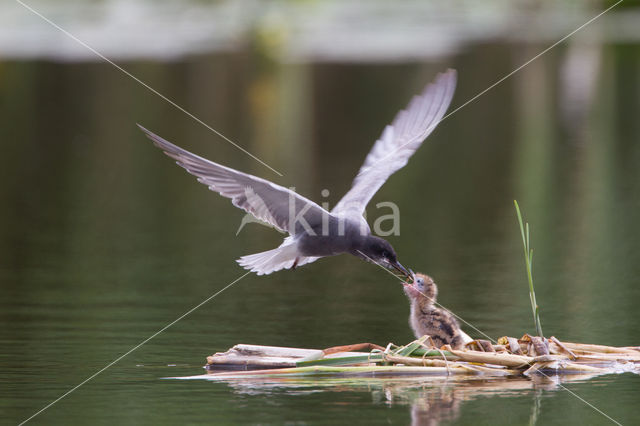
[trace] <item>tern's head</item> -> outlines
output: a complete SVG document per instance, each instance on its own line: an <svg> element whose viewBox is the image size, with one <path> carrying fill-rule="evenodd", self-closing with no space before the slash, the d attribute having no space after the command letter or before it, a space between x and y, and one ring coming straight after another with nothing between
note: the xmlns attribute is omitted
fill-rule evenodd
<svg viewBox="0 0 640 426"><path fill-rule="evenodd" d="M399 272L408 278L412 276L410 272L408 271L398 262L396 253L390 243L383 239L375 236L370 235L365 239L364 243L359 251L358 255L364 259L370 261L380 264L388 268L392 268Z"/></svg>
<svg viewBox="0 0 640 426"><path fill-rule="evenodd" d="M437 287L433 279L428 275L417 273L412 283L406 282L404 284L404 289L405 293L409 298L410 300L425 299L425 303L431 304L435 303L437 295Z"/></svg>

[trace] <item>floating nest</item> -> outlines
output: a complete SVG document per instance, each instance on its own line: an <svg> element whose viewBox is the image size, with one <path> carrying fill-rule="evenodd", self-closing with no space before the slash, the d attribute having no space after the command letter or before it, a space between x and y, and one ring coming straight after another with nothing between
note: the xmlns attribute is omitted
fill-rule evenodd
<svg viewBox="0 0 640 426"><path fill-rule="evenodd" d="M521 338L503 337L495 344L485 340L473 340L460 349L454 349L447 345L435 348L429 336L425 336L404 346L388 345L384 347L369 343L333 347L324 350L238 344L227 351L209 356L205 367L209 378L222 380L267 377L332 376L363 376L367 377L476 375L503 377L516 376L573 374L597 375L626 372L640 373L640 347L617 347L589 344L562 342L554 337L547 339L526 334Z"/></svg>

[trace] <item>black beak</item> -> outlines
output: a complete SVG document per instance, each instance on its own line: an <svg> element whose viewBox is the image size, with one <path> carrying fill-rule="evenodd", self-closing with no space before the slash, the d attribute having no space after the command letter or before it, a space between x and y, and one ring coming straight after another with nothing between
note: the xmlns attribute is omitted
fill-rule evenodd
<svg viewBox="0 0 640 426"><path fill-rule="evenodd" d="M396 262L390 262L389 264L395 269L403 275L409 279L413 279L413 273L408 271L408 270L401 265L398 261L394 261Z"/></svg>

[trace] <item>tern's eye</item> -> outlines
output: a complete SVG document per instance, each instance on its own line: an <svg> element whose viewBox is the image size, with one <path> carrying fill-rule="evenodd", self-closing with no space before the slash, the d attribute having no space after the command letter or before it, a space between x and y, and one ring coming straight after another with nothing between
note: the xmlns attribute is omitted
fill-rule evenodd
<svg viewBox="0 0 640 426"><path fill-rule="evenodd" d="M420 277L416 279L416 284L417 282L418 287L423 288L424 286L424 279Z"/></svg>

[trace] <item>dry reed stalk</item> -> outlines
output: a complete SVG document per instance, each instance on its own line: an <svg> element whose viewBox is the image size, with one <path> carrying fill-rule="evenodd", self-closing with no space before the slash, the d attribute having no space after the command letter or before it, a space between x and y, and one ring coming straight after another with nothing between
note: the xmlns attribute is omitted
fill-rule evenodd
<svg viewBox="0 0 640 426"><path fill-rule="evenodd" d="M576 354L574 353L561 342L554 336L552 336L549 340L553 343L560 348L560 351L565 353L568 354L571 359L574 360L577 358Z"/></svg>
<svg viewBox="0 0 640 426"><path fill-rule="evenodd" d="M554 370L561 373L594 373L601 374L611 372L608 369L579 364L569 361L552 361L548 362L539 362L535 363L528 369L521 374L526 375L530 375L541 370Z"/></svg>
<svg viewBox="0 0 640 426"><path fill-rule="evenodd" d="M237 379L279 377L294 377L336 375L365 376L378 376L413 375L424 376L428 375L443 376L451 374L469 374L468 370L463 368L448 369L443 367L401 366L350 366L336 367L316 366L314 367L304 367L246 371L239 371L215 373L208 373L208 377L223 379Z"/></svg>
<svg viewBox="0 0 640 426"><path fill-rule="evenodd" d="M554 355L548 354L546 355L541 355L533 357L533 363L540 362L547 362L564 361L568 361L570 360L568 356L566 355L558 354Z"/></svg>
<svg viewBox="0 0 640 426"><path fill-rule="evenodd" d="M492 352L480 352L476 351L454 350L450 350L450 351L464 361L500 365L511 367L523 367L529 364L533 361L533 357Z"/></svg>
<svg viewBox="0 0 640 426"><path fill-rule="evenodd" d="M361 343L357 344L347 345L331 347L323 350L324 355L332 354L337 353L343 352L362 351L370 351L375 349L377 350L384 351L385 349L384 347L371 343Z"/></svg>
<svg viewBox="0 0 640 426"><path fill-rule="evenodd" d="M592 360L613 361L636 362L640 362L640 354L636 355L623 353L619 354L608 354L600 353L598 354L583 354L578 356L577 360L582 360L587 361Z"/></svg>
<svg viewBox="0 0 640 426"><path fill-rule="evenodd" d="M452 365L452 360L449 360L449 362L439 359L435 359L416 357L408 357L386 354L384 357L385 361L392 362L392 363L409 365L416 366L424 366L445 367L448 365Z"/></svg>
<svg viewBox="0 0 640 426"><path fill-rule="evenodd" d="M305 349L286 347L268 346L244 344L236 344L228 351L222 354L235 353L250 356L277 357L304 358L317 357L322 356L322 351L317 349Z"/></svg>
<svg viewBox="0 0 640 426"><path fill-rule="evenodd" d="M521 371L517 370L502 368L491 367L479 365L475 365L463 364L456 363L454 365L476 373L477 374L489 375L498 376L503 376L520 375Z"/></svg>
<svg viewBox="0 0 640 426"><path fill-rule="evenodd" d="M637 355L639 351L622 347L616 347L600 345L592 344L573 343L571 342L563 342L563 345L568 348L577 353L578 352L605 353L618 353L616 354L624 353L628 354Z"/></svg>

